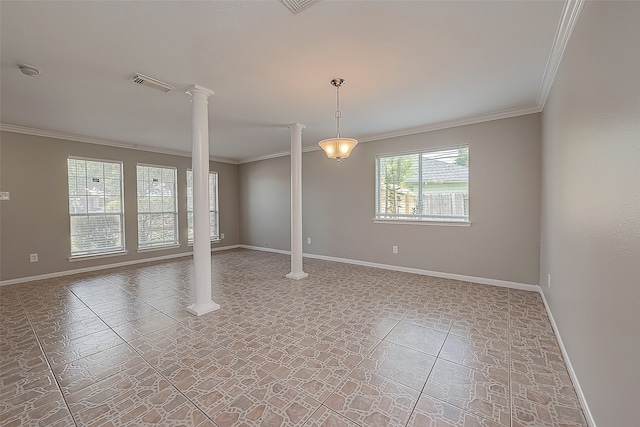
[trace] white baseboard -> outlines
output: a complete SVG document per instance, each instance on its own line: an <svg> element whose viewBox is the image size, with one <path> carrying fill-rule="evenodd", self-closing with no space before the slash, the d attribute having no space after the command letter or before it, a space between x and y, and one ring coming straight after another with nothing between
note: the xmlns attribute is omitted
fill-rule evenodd
<svg viewBox="0 0 640 427"><path fill-rule="evenodd" d="M585 415L586 420L590 427L596 427L596 425L571 363L557 326L543 292L539 285L533 285L507 281L455 274L412 268L349 259L304 253L303 257L344 263L371 267L430 276L464 281L510 288L536 292L540 293L551 324L560 347L570 376ZM290 251L245 245L240 245L241 248L290 255Z"/></svg>
<svg viewBox="0 0 640 427"><path fill-rule="evenodd" d="M212 247L211 252L223 251L226 250L237 249L241 247L238 243L237 245L224 246L220 247L213 248Z"/></svg>
<svg viewBox="0 0 640 427"><path fill-rule="evenodd" d="M291 255L290 251L276 249L265 247L246 245L241 244L239 247L245 249L261 251L265 252L276 253L286 255Z"/></svg>
<svg viewBox="0 0 640 427"><path fill-rule="evenodd" d="M542 288L540 288L539 292L542 298L546 311L562 353L566 366L582 408L583 412L589 427L596 427L595 421L591 413L589 406L582 390L576 374L573 368L568 354L561 337L560 333L549 306Z"/></svg>
<svg viewBox="0 0 640 427"><path fill-rule="evenodd" d="M430 276L457 280L503 287L530 291L539 292L539 285L534 285L507 281L455 274L392 265L349 259L320 255L315 254L303 253L303 257L364 266L378 268L382 269ZM240 245L240 248L290 255L290 251L247 245Z"/></svg>
<svg viewBox="0 0 640 427"><path fill-rule="evenodd" d="M63 271L34 276L25 277L14 279L0 281L0 286L3 286L33 281L42 280L71 275L108 269L128 266L133 265L185 257L194 255L192 251L182 253L160 256L116 263L113 263L90 267ZM211 252L234 249L240 248L240 245L231 245L222 247L212 248Z"/></svg>

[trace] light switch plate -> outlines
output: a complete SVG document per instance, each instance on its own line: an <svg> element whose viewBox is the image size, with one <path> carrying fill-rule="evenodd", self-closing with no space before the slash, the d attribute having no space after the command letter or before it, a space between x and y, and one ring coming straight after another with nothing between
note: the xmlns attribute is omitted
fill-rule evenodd
<svg viewBox="0 0 640 427"><path fill-rule="evenodd" d="M0 200L10 200L10 193L8 192L0 192Z"/></svg>

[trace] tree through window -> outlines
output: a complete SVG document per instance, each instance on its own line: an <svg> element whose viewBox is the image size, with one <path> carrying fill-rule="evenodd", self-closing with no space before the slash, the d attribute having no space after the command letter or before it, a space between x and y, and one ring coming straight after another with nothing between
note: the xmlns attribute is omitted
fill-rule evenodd
<svg viewBox="0 0 640 427"><path fill-rule="evenodd" d="M402 154L376 156L376 219L469 222L469 146L464 146Z"/></svg>

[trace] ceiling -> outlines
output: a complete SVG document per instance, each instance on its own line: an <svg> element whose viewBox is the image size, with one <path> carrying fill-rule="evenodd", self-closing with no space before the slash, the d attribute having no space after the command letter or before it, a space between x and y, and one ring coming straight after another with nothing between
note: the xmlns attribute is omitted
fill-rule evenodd
<svg viewBox="0 0 640 427"><path fill-rule="evenodd" d="M150 1L128 2L106 1L4 1L0 1L1 26L0 119L4 129L50 134L94 142L131 145L163 152L189 153L191 149L191 104L183 89L195 83L216 92L209 100L210 150L212 157L242 162L286 152L290 146L289 122L303 123L303 146L307 149L317 146L318 141L335 135L336 92L329 81L336 76L347 80L341 91L341 135L366 141L441 127L540 111L549 81L566 1L321 1L294 15L279 1ZM128 80L136 72L161 80L177 88L165 93L137 85ZM24 76L15 64L28 63L41 69L38 77Z"/></svg>

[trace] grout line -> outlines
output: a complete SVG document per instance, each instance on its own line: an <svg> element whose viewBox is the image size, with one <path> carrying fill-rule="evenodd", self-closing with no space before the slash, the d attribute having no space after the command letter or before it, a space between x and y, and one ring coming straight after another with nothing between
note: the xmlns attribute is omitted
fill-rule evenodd
<svg viewBox="0 0 640 427"><path fill-rule="evenodd" d="M70 292L97 317L115 334L121 339L125 345L126 345L142 359L144 363L154 370L158 375L166 381L181 395L196 408L206 416L213 424L217 426L211 417L201 408L174 385L172 381L167 378L146 358L135 348L130 343L127 339L114 330L113 327L106 323L99 314L95 312L92 308L88 306L86 302L71 289L64 285L65 288ZM102 379L97 382L101 382L116 375L122 371L118 371L118 372ZM157 331L150 332L150 334L169 328L174 325L170 325ZM113 285L119 288L121 287L112 282L107 279L103 279ZM183 326L190 330L192 329L179 322L180 326ZM100 352L85 356L84 357L88 357L100 353ZM171 317L159 310L158 312L163 314L171 318ZM133 321L128 321L121 324L122 326L126 323L130 323ZM148 316L144 316L134 320L139 320ZM131 294L134 298L140 298L135 295ZM142 300L139 301L145 304L147 303ZM141 337L149 334L142 334ZM81 358L76 360L83 359ZM70 408L69 411L71 413Z"/></svg>
<svg viewBox="0 0 640 427"><path fill-rule="evenodd" d="M31 319L31 315L25 307L20 294L16 291L21 306L27 317L28 322L35 337L41 352L52 376L55 382L59 392L72 419L76 427L79 425L71 409L63 391L56 375L52 368L51 364L47 355L43 347L37 332L34 327Z"/></svg>
<svg viewBox="0 0 640 427"><path fill-rule="evenodd" d="M405 425L409 423L415 411L418 402L423 393L427 383L432 374L438 360L447 360L441 357L441 353L446 342L449 337L458 336L452 328L456 321L462 319L460 309L460 304L458 304L458 309L446 332L427 326L416 324L405 320L406 313L401 315L399 319L395 319L387 316L382 316L394 322L388 333L381 338L368 334L363 334L378 341L366 354L362 354L363 359L371 355L382 341L406 348L411 348L400 344L392 343L386 340L396 327L402 322L422 328L425 328L445 335L444 339L435 357L435 360L419 393L418 398L411 411ZM166 380L171 386L191 404L193 408L202 412L207 418L213 422L213 418L208 415L206 411L202 409L193 401L186 396L182 391L178 390L174 383L161 373L158 368L150 363L142 354L132 347L128 340L119 334L108 324L103 320L102 316L98 315L90 306L71 289L61 284L65 290L75 297L85 306L112 331L126 343L138 356L162 378ZM507 319L507 353L509 368L508 376L509 380L508 388L509 396L510 426L514 425L514 416L513 412L514 400L513 391L511 387L512 367L512 332L511 315L514 299L514 291L509 289L507 292L507 311L506 315ZM31 319L31 315L26 309L21 296L16 290L15 293L23 310L27 317L31 329L35 336L41 351L44 356L50 371L53 375L59 389L71 416L77 426L75 418L70 409L57 378L53 372L51 365L47 357L39 337L34 327L34 324ZM198 330L192 329L194 325L190 322L183 323L178 319L174 318L175 314L171 315L162 310L157 309L152 305L142 300L136 294L130 294L142 304L149 305L159 312L179 323L175 325L170 325L148 333L139 335L141 337L149 336L173 327L183 327L192 333L197 334ZM359 362L353 369L347 371L341 382L335 387L329 390L329 396L345 382L354 370L363 362ZM480 415L463 408L458 408L462 411L482 419L488 419L486 416ZM338 303L332 302L327 308L342 308L342 303ZM103 279L107 282L128 293L126 289L107 279ZM316 411L323 406L328 410L335 413L332 409L323 405L328 398L321 402ZM477 369L460 363L449 361L449 362L475 370ZM429 397L449 405L457 407L448 402L433 397L429 395ZM160 301L171 298L171 296L167 296L162 298L153 300L153 302ZM144 316L124 323L129 323L144 319L147 316ZM168 289L179 289L167 284L162 285ZM379 306L388 308L388 304L379 301ZM216 342L209 338L203 337L203 338L217 346ZM386 380L400 384L392 378L385 378ZM83 356L83 358L92 356L101 352L97 352L92 354ZM344 313L349 307L346 306L339 312ZM295 387L289 387L297 391L302 392L304 391ZM315 413L313 412L304 419L307 420ZM554 326L551 316L549 318L552 327ZM434 357L431 354L412 349L428 355ZM138 335L130 340L132 341L138 339ZM351 281L356 276L347 278ZM320 304L324 307L324 299ZM350 318L344 322L350 323ZM43 340L47 335L43 334ZM96 283L97 287L101 283ZM282 311L282 306L278 310ZM99 381L103 381L110 376ZM275 378L280 382L280 378ZM339 414L342 418L347 418ZM355 424L360 424L351 420ZM251 284L255 281L252 279ZM114 303L112 301L107 303ZM359 341L352 341L356 343Z"/></svg>
<svg viewBox="0 0 640 427"><path fill-rule="evenodd" d="M207 417L213 424L217 426L212 418L201 408L193 401L174 385L173 381L169 379L159 371L159 369L150 362L146 357L130 344L130 342L109 326L110 329L119 337L123 340L126 345L130 348L150 367L162 378L169 383L176 392L181 395L190 403ZM142 334L138 337L134 338L135 339L167 329L175 325L170 325L157 331L153 331L148 334ZM179 322L179 325L193 331L192 329ZM100 319L104 322L100 316L94 312ZM161 313L172 318L159 310L158 310ZM89 306L89 310L93 311ZM130 321L125 323L131 323ZM110 378L112 375L106 378Z"/></svg>

